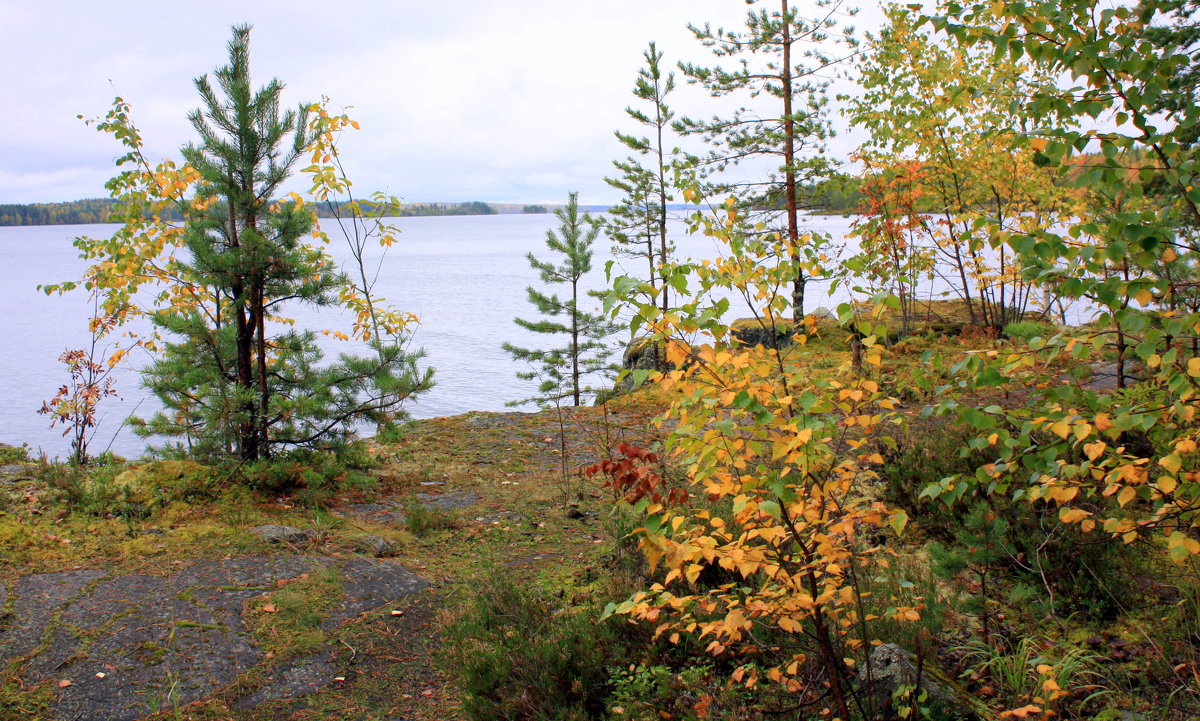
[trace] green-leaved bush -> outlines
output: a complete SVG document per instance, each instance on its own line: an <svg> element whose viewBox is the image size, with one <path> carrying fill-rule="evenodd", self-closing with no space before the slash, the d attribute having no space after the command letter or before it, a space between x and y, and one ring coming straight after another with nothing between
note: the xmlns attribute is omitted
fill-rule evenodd
<svg viewBox="0 0 1200 721"><path fill-rule="evenodd" d="M1052 324L1034 321L1020 321L1007 324L1003 328L1004 337L1028 343L1035 337L1048 338L1054 335L1058 329Z"/></svg>
<svg viewBox="0 0 1200 721"><path fill-rule="evenodd" d="M456 679L466 716L477 721L552 719L570 721L601 718L611 688L609 668L622 655L614 622L598 622L595 608L564 608L561 601L551 597L532 585L526 586L500 568L486 573L463 598L446 629L446 667Z"/></svg>

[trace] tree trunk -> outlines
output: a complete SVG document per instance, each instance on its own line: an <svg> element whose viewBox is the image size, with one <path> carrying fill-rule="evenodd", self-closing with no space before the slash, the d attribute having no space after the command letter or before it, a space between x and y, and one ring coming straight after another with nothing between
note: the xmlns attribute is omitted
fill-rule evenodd
<svg viewBox="0 0 1200 721"><path fill-rule="evenodd" d="M662 97L658 87L659 80L655 80L657 147L657 176L659 188L659 259L660 267L667 262L667 196L665 176L665 164L663 146L663 126L665 121L662 116ZM669 308L668 295L668 287L663 270L660 270L661 290L661 310L665 316Z"/></svg>
<svg viewBox="0 0 1200 721"><path fill-rule="evenodd" d="M571 326L572 389L573 402L576 407L581 406L580 390L579 345L579 333L578 288L579 278L575 276L572 280Z"/></svg>
<svg viewBox="0 0 1200 721"><path fill-rule="evenodd" d="M792 298L794 325L799 329L804 317L804 294L806 279L800 264L798 217L796 197L795 140L795 126L792 114L792 80L790 18L788 0L781 0L782 10L781 18L782 50L781 77L784 108L783 122L784 130L784 169L787 215L787 237L790 259L795 269Z"/></svg>
<svg viewBox="0 0 1200 721"><path fill-rule="evenodd" d="M240 269L230 283L235 311L235 333L237 377L237 391L244 393L253 391L252 364L252 353L254 329L247 315L247 300L245 278ZM245 416L238 424L239 449L242 460L255 460L259 458L258 431L256 420L256 405L252 400L242 401L241 408ZM231 202L228 213L230 246L234 253L242 253L234 210Z"/></svg>
<svg viewBox="0 0 1200 721"><path fill-rule="evenodd" d="M259 400L259 426L258 430L260 455L266 457L270 455L269 434L269 406L270 396L268 382L266 356L265 321L265 303L263 283L263 279L259 276L255 281L255 295L254 308L257 336L256 345Z"/></svg>

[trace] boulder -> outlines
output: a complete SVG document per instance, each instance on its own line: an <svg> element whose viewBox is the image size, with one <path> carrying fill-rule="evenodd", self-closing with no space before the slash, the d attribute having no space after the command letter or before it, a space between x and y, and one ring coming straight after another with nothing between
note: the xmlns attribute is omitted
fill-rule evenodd
<svg viewBox="0 0 1200 721"><path fill-rule="evenodd" d="M794 327L789 323L779 322L772 326L767 326L763 323L754 319L740 319L733 322L730 327L733 338L747 346L760 346L781 349L794 345Z"/></svg>
<svg viewBox="0 0 1200 721"><path fill-rule="evenodd" d="M251 533L268 542L292 545L302 545L314 540L317 536L313 532L283 525L268 524L249 529Z"/></svg>
<svg viewBox="0 0 1200 721"><path fill-rule="evenodd" d="M395 543L380 536L372 534L368 534L358 537L355 541L357 546L366 552L378 557L383 557L393 555Z"/></svg>
<svg viewBox="0 0 1200 721"><path fill-rule="evenodd" d="M650 370L655 369L656 345L645 337L633 340L625 349L622 359L622 368L626 370ZM660 359L662 354L660 349L659 354Z"/></svg>
<svg viewBox="0 0 1200 721"><path fill-rule="evenodd" d="M873 648L870 653L869 665L861 667L858 680L864 693L871 701L869 708L875 708L877 719L894 719L894 701L896 693L902 689L915 687L917 680L917 660L914 655L896 644L884 643ZM936 710L934 718L959 719L970 721L988 717L985 705L971 697L933 663L927 660L921 668L920 689L924 694L923 707Z"/></svg>

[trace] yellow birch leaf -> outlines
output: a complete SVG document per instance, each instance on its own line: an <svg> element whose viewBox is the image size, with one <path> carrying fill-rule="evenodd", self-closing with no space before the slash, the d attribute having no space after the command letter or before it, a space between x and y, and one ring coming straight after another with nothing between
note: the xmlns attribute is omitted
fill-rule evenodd
<svg viewBox="0 0 1200 721"><path fill-rule="evenodd" d="M1063 507L1065 508L1060 509L1060 520L1065 523L1075 523L1085 519L1089 514L1087 512L1080 509Z"/></svg>

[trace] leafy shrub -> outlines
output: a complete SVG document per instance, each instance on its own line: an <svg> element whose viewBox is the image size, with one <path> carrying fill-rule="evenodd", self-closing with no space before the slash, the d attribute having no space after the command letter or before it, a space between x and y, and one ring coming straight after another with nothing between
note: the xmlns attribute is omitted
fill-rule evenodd
<svg viewBox="0 0 1200 721"><path fill-rule="evenodd" d="M90 466L79 466L62 463L45 463L39 469L39 477L46 485L51 499L76 513L95 516L111 516L133 519L145 518L151 512L148 499L138 497L129 486L115 481L125 468L118 465Z"/></svg>
<svg viewBox="0 0 1200 721"><path fill-rule="evenodd" d="M939 638L947 623L951 609L932 570L918 554L902 554L889 559L890 563L885 567L881 565L874 567L860 577L860 592L863 597L865 615L873 618L870 622L870 634L873 639L895 644L906 649L917 649L923 642L920 637ZM895 608L919 608L920 619L915 622L899 619L895 615Z"/></svg>
<svg viewBox="0 0 1200 721"><path fill-rule="evenodd" d="M19 447L0 444L0 465L4 465L29 461L29 449L27 444L23 444Z"/></svg>
<svg viewBox="0 0 1200 721"><path fill-rule="evenodd" d="M678 670L662 665L633 664L616 675L609 705L609 717L615 721L660 721L668 718L683 721L706 719L714 721L724 719L743 721L766 717L759 713L765 705L761 689L750 690L741 684L730 683L709 664L688 667Z"/></svg>
<svg viewBox="0 0 1200 721"><path fill-rule="evenodd" d="M1012 582L1026 583L1049 601L1048 587L1054 594L1054 608L1032 601L1023 608L1029 612L1077 612L1092 620L1110 619L1137 597L1135 578L1139 559L1134 548L1120 544L1098 543L1075 526L1060 524L1056 507L1011 498L1000 494L986 495L983 490L952 504L920 496L925 487L951 475L970 475L994 458L989 448L972 448L970 444L976 436L974 430L940 422L913 427L901 443L900 450L881 470L884 500L890 505L903 508L926 534L945 544L945 550L958 553L971 544L963 544L960 531L968 525L969 516L983 504L988 511L1004 521L1005 537L996 541L1012 551L995 560L997 576Z"/></svg>
<svg viewBox="0 0 1200 721"><path fill-rule="evenodd" d="M471 587L457 614L447 621L446 667L457 679L467 717L482 721L540 719L576 720L602 718L610 688L609 666L624 655L613 622L597 622L594 610L564 608L537 588L523 586L502 569L493 569Z"/></svg>
<svg viewBox="0 0 1200 721"><path fill-rule="evenodd" d="M891 506L903 508L913 520L922 521L925 531L936 534L951 527L951 522L957 520L943 502L922 498L921 494L927 486L951 475L974 473L980 467L993 459L985 450L969 450L969 443L975 436L974 430L956 427L944 422L937 422L919 427L914 425L900 443L900 449L881 470L884 500Z"/></svg>
<svg viewBox="0 0 1200 721"><path fill-rule="evenodd" d="M1047 323L1032 321L1021 321L1007 324L1003 329L1003 334L1010 339L1017 340L1027 343L1035 337L1048 338L1054 335L1058 330L1056 326Z"/></svg>
<svg viewBox="0 0 1200 721"><path fill-rule="evenodd" d="M436 508L431 508L418 502L410 502L405 507L405 524L409 531L417 535L423 535L433 530L451 528L455 526L454 516Z"/></svg>
<svg viewBox="0 0 1200 721"><path fill-rule="evenodd" d="M369 489L375 484L375 479L361 471L376 464L362 444L347 444L328 450L294 449L269 459L236 465L230 468L229 473L236 482L253 490L272 493L295 493L297 502L309 506L317 507L332 493L346 488Z"/></svg>

